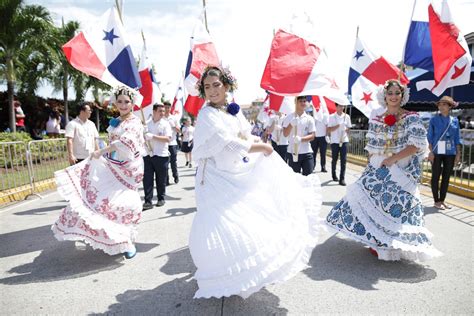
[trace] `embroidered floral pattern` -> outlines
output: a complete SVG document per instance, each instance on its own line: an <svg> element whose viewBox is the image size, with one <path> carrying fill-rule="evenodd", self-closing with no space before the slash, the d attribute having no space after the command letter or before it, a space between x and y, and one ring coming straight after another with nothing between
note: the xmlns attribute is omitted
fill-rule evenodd
<svg viewBox="0 0 474 316"><path fill-rule="evenodd" d="M423 224L422 217L422 203L410 193L405 190L393 180L387 167L375 168L371 165L369 165L364 172L358 181L366 193L371 199L373 203L376 207L394 220L398 219L403 223L408 222L409 224L419 226Z"/></svg>
<svg viewBox="0 0 474 316"><path fill-rule="evenodd" d="M62 195L71 198L71 203L62 213L52 229L59 240L84 240L95 248L99 248L110 254L116 254L129 250L136 236L136 225L139 221L142 205L136 190L143 177L143 161L140 156L136 157L135 154L141 152L143 131L142 126L138 119L133 118L123 122L118 127L109 129L109 139L117 143L117 152L123 161L116 161L102 158L69 167L57 175L58 187ZM123 145L122 140L128 145ZM132 148L136 152L131 152Z"/></svg>
<svg viewBox="0 0 474 316"><path fill-rule="evenodd" d="M384 153L388 148L390 152L395 153L399 152L408 145L414 145L424 150L427 144L426 135L426 131L417 113L413 112L408 112L401 117L399 123L389 127L384 121L382 116L376 117L369 122L369 130L367 134L367 142L366 149L371 153Z"/></svg>

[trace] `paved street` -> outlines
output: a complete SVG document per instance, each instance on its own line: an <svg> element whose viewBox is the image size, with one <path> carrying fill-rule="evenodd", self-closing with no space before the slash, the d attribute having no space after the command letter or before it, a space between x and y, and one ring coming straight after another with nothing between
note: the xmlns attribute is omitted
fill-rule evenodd
<svg viewBox="0 0 474 316"><path fill-rule="evenodd" d="M327 232L315 248L308 268L286 283L270 286L244 300L239 297L220 299L192 299L198 284L191 278L195 270L187 245L189 232L195 212L194 191L194 169L180 167L180 184L168 186L167 205L144 212L139 228L138 253L133 260L125 260L121 255L109 256L100 251L93 251L90 247L77 249L73 242L59 242L53 237L50 227L66 202L55 192L45 194L43 199L35 199L0 209L0 306L2 315L19 314L64 314L75 315L94 314L227 315L293 315L325 313L362 314L473 314L473 231L474 213L460 208L441 212L434 209L430 198L424 196L426 225L435 235L434 244L446 255L423 264L405 262L380 262L360 244ZM319 173L323 187L323 213L327 214L345 192L345 188L330 180L330 174ZM348 168L347 183L355 182L359 168ZM179 165L184 165L183 156L180 156Z"/></svg>

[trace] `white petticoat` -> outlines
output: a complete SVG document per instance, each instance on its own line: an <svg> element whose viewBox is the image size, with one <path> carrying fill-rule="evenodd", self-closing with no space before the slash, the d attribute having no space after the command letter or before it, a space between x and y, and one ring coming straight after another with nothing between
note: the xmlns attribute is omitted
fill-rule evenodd
<svg viewBox="0 0 474 316"><path fill-rule="evenodd" d="M55 175L59 194L70 203L62 212L59 218L52 226L53 235L59 240L84 241L95 249L100 249L109 255L113 255L133 250L137 232L137 224L141 216L142 206L140 197L137 191L137 186L142 182L143 168L142 158L123 164L118 164L101 156L99 159L85 160L80 163L56 172Z"/></svg>
<svg viewBox="0 0 474 316"><path fill-rule="evenodd" d="M269 284L281 282L289 279L306 267L313 249L317 242L317 234L322 228L318 215L321 205L320 182L316 175L304 176L294 173L275 152L274 153L268 157L258 154L249 154L250 161L247 168L238 168L241 172L230 172L217 169L213 159L207 159L205 166L201 161L196 179L196 196L197 210L190 233L189 248L197 270L194 277L198 281L199 288L194 297L201 298L217 297L239 295L245 298Z"/></svg>
<svg viewBox="0 0 474 316"><path fill-rule="evenodd" d="M380 166L385 156L381 155L372 155L369 164L357 182L348 187L346 196L334 206L328 215L326 221L330 227L350 238L363 243L376 250L380 260L390 261L403 259L424 261L442 255L433 245L431 241L433 234L424 226L423 209L417 184L421 171L419 163L419 157L406 158L388 168Z"/></svg>

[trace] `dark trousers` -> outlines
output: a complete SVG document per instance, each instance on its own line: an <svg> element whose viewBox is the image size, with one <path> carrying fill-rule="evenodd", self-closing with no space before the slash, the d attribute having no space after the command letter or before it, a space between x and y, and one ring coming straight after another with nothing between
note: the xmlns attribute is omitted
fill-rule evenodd
<svg viewBox="0 0 474 316"><path fill-rule="evenodd" d="M277 143L273 141L271 142L272 146L275 152L277 152L284 161L287 162L287 151L288 145L277 145Z"/></svg>
<svg viewBox="0 0 474 316"><path fill-rule="evenodd" d="M176 179L174 180L179 179L177 164L177 160L178 146L176 145L169 145L169 149L170 155L169 160L172 172L173 178ZM166 183L169 183L168 171L166 177L167 175Z"/></svg>
<svg viewBox="0 0 474 316"><path fill-rule="evenodd" d="M433 197L435 202L444 202L447 194L451 172L453 171L455 159L455 155L441 155L435 154L434 159L432 166L432 173L431 186ZM441 175L442 177L441 181L441 185L439 188L439 180Z"/></svg>
<svg viewBox="0 0 474 316"><path fill-rule="evenodd" d="M301 172L304 176L311 174L314 168L313 159L313 154L311 153L299 154L298 157L298 161L296 162L293 161L293 156L291 153L287 153L287 157L289 166L293 169L294 172L299 173Z"/></svg>
<svg viewBox="0 0 474 316"><path fill-rule="evenodd" d="M347 155L347 142L346 142L344 143L343 143L341 147L340 147L338 143L332 143L331 145L332 157L332 161L331 165L332 169L332 177L335 178L337 177L336 172L336 167L339 155L340 157L340 173L339 180L345 180L346 161Z"/></svg>
<svg viewBox="0 0 474 316"><path fill-rule="evenodd" d="M315 137L314 141L310 141L313 152L313 158L314 166L316 166L316 159L318 151L319 149L320 153L320 157L321 155L320 161L321 169L325 169L326 163L326 157L327 145L326 138L327 137L324 136L320 137Z"/></svg>
<svg viewBox="0 0 474 316"><path fill-rule="evenodd" d="M155 177L156 182L156 186L158 201L164 200L164 197L166 189L166 177L168 173L169 157L149 156L144 156L144 175L143 182L145 197L145 203L152 203L153 195L153 181Z"/></svg>

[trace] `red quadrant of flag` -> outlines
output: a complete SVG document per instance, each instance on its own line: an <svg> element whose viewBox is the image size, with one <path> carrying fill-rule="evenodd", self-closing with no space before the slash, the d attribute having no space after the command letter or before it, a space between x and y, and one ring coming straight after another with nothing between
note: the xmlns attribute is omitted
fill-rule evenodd
<svg viewBox="0 0 474 316"><path fill-rule="evenodd" d="M272 42L271 49L261 81L261 87L266 90L292 94L297 93L303 90L312 70L316 63L320 53L320 49L313 44L293 34L280 30L276 33Z"/></svg>
<svg viewBox="0 0 474 316"><path fill-rule="evenodd" d="M364 71L362 75L372 82L377 85L383 85L387 80L392 79L398 79L399 74L400 70L396 67L387 61L384 57L380 57L369 65ZM399 80L404 84L407 84L409 81L405 74L403 73Z"/></svg>

